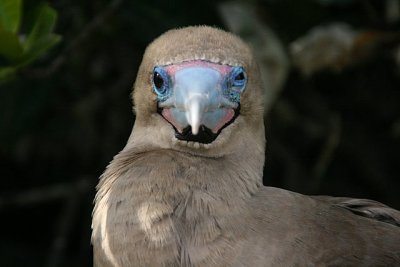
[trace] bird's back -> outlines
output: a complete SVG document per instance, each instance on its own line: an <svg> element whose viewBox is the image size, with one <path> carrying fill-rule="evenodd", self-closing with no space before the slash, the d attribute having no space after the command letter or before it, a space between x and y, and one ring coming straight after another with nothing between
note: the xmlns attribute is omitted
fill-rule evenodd
<svg viewBox="0 0 400 267"><path fill-rule="evenodd" d="M357 200L345 198L321 197L311 197L272 187L263 187L251 200L249 208L252 212L252 217L246 222L251 229L250 233L249 244L241 253L243 266L400 266L400 228L394 223L400 216L400 212L389 208L377 202L369 202L365 200ZM354 206L352 211L347 207L349 202L353 202L374 204L375 217L361 214L362 210ZM386 215L384 220L380 220L379 213Z"/></svg>

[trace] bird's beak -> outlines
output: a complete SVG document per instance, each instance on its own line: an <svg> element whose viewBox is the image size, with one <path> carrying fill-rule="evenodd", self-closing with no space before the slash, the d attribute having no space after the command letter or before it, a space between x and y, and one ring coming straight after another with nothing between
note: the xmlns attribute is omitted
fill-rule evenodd
<svg viewBox="0 0 400 267"><path fill-rule="evenodd" d="M226 81L225 77L221 71L208 67L203 67L193 66L179 69L172 76L172 94L167 101L160 103L160 107L164 107L163 116L174 125L175 128L182 133L185 128L190 125L192 135L198 135L203 126L209 129L215 134L229 121L233 118L235 114L234 110L239 105L229 101L224 95L224 88Z"/></svg>
<svg viewBox="0 0 400 267"><path fill-rule="evenodd" d="M184 111L185 116L184 120L191 126L192 135L198 135L200 124L204 124L204 117L205 113L215 111L219 106L219 82L221 78L218 72L209 68L191 67L193 68L186 68L179 71L175 74L175 84L174 88L175 96L175 106L180 110Z"/></svg>
<svg viewBox="0 0 400 267"><path fill-rule="evenodd" d="M241 66L233 66L208 62L201 60L194 60L175 64L160 66L155 66L152 77L152 83L153 89L157 97L158 113L174 127L175 131L175 137L180 140L191 141L202 143L210 143L214 141L224 128L234 121L239 114L240 104L240 98L246 86L247 78L244 68Z"/></svg>

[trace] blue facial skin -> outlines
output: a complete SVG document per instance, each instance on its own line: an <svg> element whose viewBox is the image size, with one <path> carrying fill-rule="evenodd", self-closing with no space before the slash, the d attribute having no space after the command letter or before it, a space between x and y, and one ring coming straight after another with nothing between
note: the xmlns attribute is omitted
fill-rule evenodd
<svg viewBox="0 0 400 267"><path fill-rule="evenodd" d="M198 135L200 126L204 126L215 134L234 120L226 121L227 116L229 117L232 111L239 112L240 97L246 87L247 77L243 67L239 66L230 67L231 69L229 73L225 75L216 69L210 67L200 66L192 66L178 70L173 77L169 76L165 66L156 66L153 71L152 80L152 87L157 96L158 104L159 109L167 108L174 119L174 127L181 129L191 126L192 131L194 135ZM222 121L226 124L221 126Z"/></svg>
<svg viewBox="0 0 400 267"><path fill-rule="evenodd" d="M232 102L236 103L240 103L240 96L242 92L244 92L247 82L247 77L244 67L236 66L231 68L232 69L228 76L227 76L223 86L223 95ZM157 94L157 98L159 102L163 102L168 99L171 95L172 91L171 80L164 68L161 66L156 66L153 71L152 79L152 83L153 91ZM157 76L163 80L162 86L157 87L155 83L155 77Z"/></svg>
<svg viewBox="0 0 400 267"><path fill-rule="evenodd" d="M164 69L163 67L156 66L153 71L152 80L153 91L157 94L157 97L158 101L163 102L169 98L171 94L171 82L169 77L167 73Z"/></svg>
<svg viewBox="0 0 400 267"><path fill-rule="evenodd" d="M247 81L247 76L243 68L244 67L232 67L232 69L230 73L227 77L224 90L224 96L230 100L232 102L236 103L240 103L240 98L241 94L245 89Z"/></svg>

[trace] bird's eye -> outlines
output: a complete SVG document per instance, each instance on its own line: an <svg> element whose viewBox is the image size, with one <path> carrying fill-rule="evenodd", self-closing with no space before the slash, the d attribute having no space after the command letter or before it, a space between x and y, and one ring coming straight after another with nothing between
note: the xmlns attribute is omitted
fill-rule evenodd
<svg viewBox="0 0 400 267"><path fill-rule="evenodd" d="M241 81L245 79L245 76L243 72L241 72L235 76L234 80L237 81Z"/></svg>
<svg viewBox="0 0 400 267"><path fill-rule="evenodd" d="M164 85L164 81L160 74L161 73L155 72L153 76L153 82L155 87L160 90L163 86Z"/></svg>
<svg viewBox="0 0 400 267"><path fill-rule="evenodd" d="M170 92L169 87L169 81L167 72L161 67L156 67L154 68L152 78L153 89L154 91L157 95L159 101L163 101L167 99L169 95Z"/></svg>
<svg viewBox="0 0 400 267"><path fill-rule="evenodd" d="M227 85L225 93L228 97L230 101L238 103L240 102L240 98L241 94L245 89L247 80L247 76L245 72L243 67L238 66L236 67L232 67L232 69L228 77L227 81Z"/></svg>
<svg viewBox="0 0 400 267"><path fill-rule="evenodd" d="M233 87L236 87L236 90L243 91L246 84L246 80L247 80L246 74L243 68L244 67L235 67L232 69L231 76L231 83Z"/></svg>

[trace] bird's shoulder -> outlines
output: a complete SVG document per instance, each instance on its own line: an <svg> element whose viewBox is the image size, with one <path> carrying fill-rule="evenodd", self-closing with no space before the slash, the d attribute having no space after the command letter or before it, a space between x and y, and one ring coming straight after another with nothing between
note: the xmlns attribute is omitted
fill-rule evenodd
<svg viewBox="0 0 400 267"><path fill-rule="evenodd" d="M288 211L286 212L278 212L281 216L287 214L287 216L295 216L299 211L302 215L302 219L320 219L321 215L329 217L332 216L338 216L344 220L365 221L372 224L376 223L381 224L395 226L400 230L400 211L392 208L377 201L367 199L363 199L343 197L321 196L309 196L279 188L263 186L253 198L253 203L258 207L262 207L263 212L270 211Z"/></svg>
<svg viewBox="0 0 400 267"><path fill-rule="evenodd" d="M347 263L351 265L376 264L380 263L382 267L400 263L400 233L399 220L400 212L375 201L359 199L341 198L314 196L309 196L274 187L263 187L254 195L250 205L253 219L248 222L253 234L249 239L263 247L279 247L280 251L268 256L274 258L276 264L285 263L286 255L304 255L292 260L302 262L306 259L305 265L318 265L318 263L329 263L335 266Z"/></svg>
<svg viewBox="0 0 400 267"><path fill-rule="evenodd" d="M372 200L368 199L362 199L342 197L320 196L313 196L312 198L326 203L329 205L333 205L349 211L356 215L371 219L373 220L390 224L400 227L400 211L392 208L377 201Z"/></svg>

